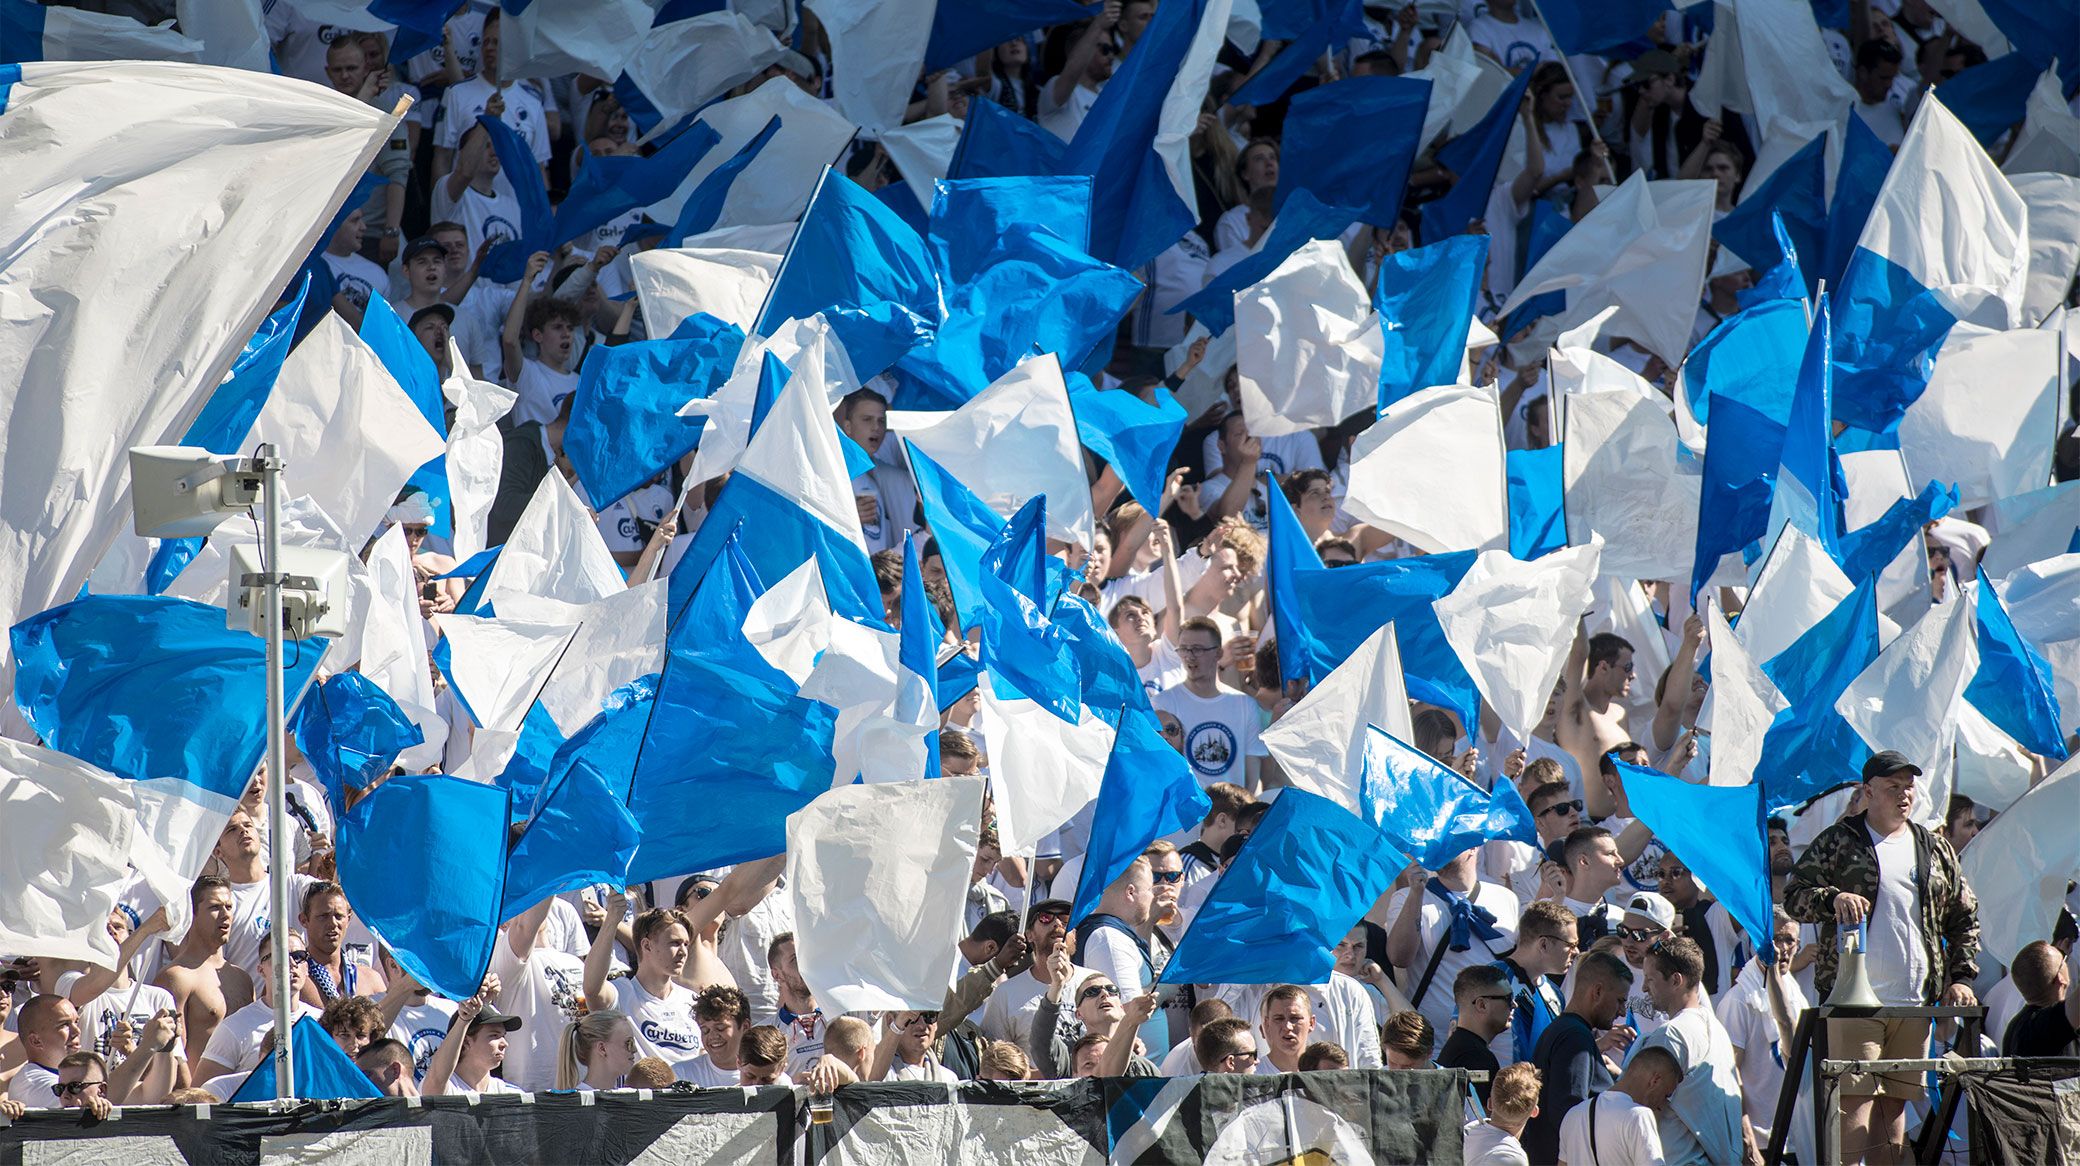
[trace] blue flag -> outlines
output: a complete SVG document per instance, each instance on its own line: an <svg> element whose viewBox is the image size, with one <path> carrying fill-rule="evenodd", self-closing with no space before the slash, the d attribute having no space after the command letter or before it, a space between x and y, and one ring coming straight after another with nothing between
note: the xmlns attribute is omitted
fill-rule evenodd
<svg viewBox="0 0 2080 1166"><path fill-rule="evenodd" d="M982 582L984 554L1005 528L1004 521L968 488L906 439L904 443L926 524L933 537L955 603L962 632L981 625L986 603Z"/></svg>
<svg viewBox="0 0 2080 1166"><path fill-rule="evenodd" d="M1088 377L1072 371L1065 378L1081 444L1112 467L1132 497L1153 513L1162 510L1162 493L1170 459L1188 418L1185 411L1164 385L1151 386L1152 405L1132 391L1095 389Z"/></svg>
<svg viewBox="0 0 2080 1166"><path fill-rule="evenodd" d="M1614 759L1634 815L1711 890L1713 897L1745 928L1757 952L1773 953L1773 902L1765 821L1765 789L1759 782L1730 787L1699 784Z"/></svg>
<svg viewBox="0 0 2080 1166"><path fill-rule="evenodd" d="M503 904L510 800L504 789L457 776L404 774L383 781L339 819L338 877L362 921L388 946L402 968L439 995L460 1001L476 993L489 966Z"/></svg>
<svg viewBox="0 0 2080 1166"><path fill-rule="evenodd" d="M1334 947L1389 888L1407 862L1373 827L1329 799L1297 789L1288 789L1275 801L1198 912L1160 976L1158 983L1316 984L1326 981L1334 966Z"/></svg>
<svg viewBox="0 0 2080 1166"><path fill-rule="evenodd" d="M755 331L771 336L783 322L824 313L844 345L861 381L877 375L936 330L943 317L938 280L922 239L881 202L836 171L827 169L803 216L770 289Z"/></svg>
<svg viewBox="0 0 2080 1166"><path fill-rule="evenodd" d="M687 238L711 230L719 220L734 182L762 152L781 128L782 119L775 115L756 135L728 159L702 179L682 205L680 213L665 238L664 247L681 247Z"/></svg>
<svg viewBox="0 0 2080 1166"><path fill-rule="evenodd" d="M2068 757L2051 667L2015 628L1991 582L1980 567L1975 620L1980 665L1965 689L1965 698L1994 724L2032 752L2062 760Z"/></svg>
<svg viewBox="0 0 2080 1166"><path fill-rule="evenodd" d="M1182 755L1163 739L1151 712L1123 711L1093 812L1085 861L1074 894L1070 927L1082 921L1096 906L1105 889L1157 838L1194 828L1210 810L1211 804Z"/></svg>
<svg viewBox="0 0 2080 1166"><path fill-rule="evenodd" d="M960 3L939 4L935 9L924 60L925 71L932 73L966 61L1007 41L1061 24L1090 19L1090 10L1075 0L966 0Z"/></svg>
<svg viewBox="0 0 2080 1166"><path fill-rule="evenodd" d="M1343 45L1354 39L1377 41L1365 23L1362 0L1331 0L1333 6L1282 47L1277 56L1253 75L1229 97L1230 104L1256 106L1273 104L1290 91L1293 85L1315 68L1332 44ZM1351 144L1366 142L1386 126L1375 124L1362 137L1351 140ZM1419 128L1423 120L1421 109L1414 114L1414 126ZM1289 129L1284 139L1289 145L1293 140ZM1322 86L1300 96L1304 96L1332 86ZM1298 97L1290 108L1298 109Z"/></svg>
<svg viewBox="0 0 2080 1166"><path fill-rule="evenodd" d="M1273 475L1264 475L1269 517L1266 563L1264 569L1266 595L1272 615L1281 678L1288 680L1304 679L1312 674L1314 661L1325 652L1308 632L1294 586L1294 576L1298 571L1323 569L1322 560Z"/></svg>
<svg viewBox="0 0 2080 1166"><path fill-rule="evenodd" d="M142 596L92 596L33 615L11 629L16 665L14 700L46 746L134 780L173 778L208 793L237 800L258 767L266 748L266 651L262 638L226 628L224 609L183 599ZM324 655L324 639L293 642L285 653L283 684L292 708Z"/></svg>
<svg viewBox="0 0 2080 1166"><path fill-rule="evenodd" d="M1982 145L1989 147L2024 120L2029 96L2045 66L2019 50L1970 67L1935 86L1934 95L1956 116Z"/></svg>
<svg viewBox="0 0 2080 1166"><path fill-rule="evenodd" d="M551 241L558 245L578 238L629 212L641 209L670 197L692 171L720 141L720 135L706 123L694 122L650 156L595 156L587 153L555 215Z"/></svg>
<svg viewBox="0 0 2080 1166"><path fill-rule="evenodd" d="M1373 295L1384 338L1377 404L1380 411L1423 388L1456 383L1466 350L1466 341L1487 266L1490 239L1485 235L1461 235L1387 256L1381 263Z"/></svg>
<svg viewBox="0 0 2080 1166"><path fill-rule="evenodd" d="M1510 554L1526 562L1567 546L1564 500L1564 443L1536 449L1509 449L1506 454L1507 484L1510 516Z"/></svg>
<svg viewBox="0 0 2080 1166"><path fill-rule="evenodd" d="M564 449L595 511L604 510L667 469L695 448L707 418L678 416L678 410L689 400L707 398L728 379L745 336L738 328L703 312L685 318L670 338L591 347L583 360L564 438Z"/></svg>
<svg viewBox="0 0 2080 1166"><path fill-rule="evenodd" d="M1694 349L1684 368L1692 399L1707 399L1712 432L1728 436L1706 446L1691 590L1693 600L1725 554L1740 551L1767 534L1775 478L1780 465L1793 395L1809 332L1802 300L1777 300L1743 311L1721 323Z"/></svg>
<svg viewBox="0 0 2080 1166"><path fill-rule="evenodd" d="M916 715L919 720L937 720L931 715L939 709L937 653L946 630L926 590L920 573L914 537L906 533L904 547L904 575L900 599L901 623L899 630L898 661L901 668L917 678L915 698L927 702L913 709L907 704L914 694L899 685L897 717ZM940 772L939 737L936 727L927 734L926 777L937 777Z"/></svg>
<svg viewBox="0 0 2080 1166"><path fill-rule="evenodd" d="M981 625L981 656L1001 695L1018 695L1031 699L1070 724L1077 723L1082 702L1080 675L1063 633L1049 618L1059 591L1051 585L1047 569L1045 495L1036 495L1018 511L981 555L979 581L983 602Z"/></svg>
<svg viewBox="0 0 2080 1166"><path fill-rule="evenodd" d="M1535 200L1532 204L1523 249L1516 274L1519 279L1536 265L1571 227L1573 221L1547 200ZM1516 335L1526 324L1540 317L1560 313L1566 308L1566 290L1553 290L1531 298L1506 317L1497 333L1505 337Z"/></svg>
<svg viewBox="0 0 2080 1166"><path fill-rule="evenodd" d="M1351 78L1310 90L1292 99L1285 123L1274 212L1279 214L1292 191L1307 189L1322 204L1357 208L1359 221L1390 228L1398 221L1411 165L1421 147L1420 132L1431 93L1430 82L1420 79L1369 76Z"/></svg>
<svg viewBox="0 0 2080 1166"><path fill-rule="evenodd" d="M384 1097L382 1091L363 1073L314 1016L302 1015L293 1022L290 1048L296 1098L310 1100L374 1099ZM272 1053L265 1055L228 1100L233 1103L274 1101L277 1091L275 1059Z"/></svg>
<svg viewBox="0 0 2080 1166"><path fill-rule="evenodd" d="M1825 254L1829 218L1825 192L1827 134L1815 137L1742 197L1741 201L1712 227L1713 237L1758 272L1766 271L1784 259L1773 219L1780 219L1799 256L1804 257L1808 268L1806 294L1811 294L1822 272L1819 268Z"/></svg>
<svg viewBox="0 0 2080 1166"><path fill-rule="evenodd" d="M1130 656L1097 608L1077 595L1063 594L1051 613L1051 622L1063 635L1065 647L1077 670L1081 702L1098 718L1113 724L1119 717L1152 712L1146 689Z"/></svg>
<svg viewBox="0 0 2080 1166"><path fill-rule="evenodd" d="M1538 11L1553 41L1563 54L1571 55L1607 53L1644 39L1652 27L1671 7L1665 0L1540 0Z"/></svg>
<svg viewBox="0 0 2080 1166"><path fill-rule="evenodd" d="M1981 0L1988 17L2019 52L2035 63L2040 72L2057 62L2059 82L2063 92L2070 100L2080 89L2080 11L2069 5L2035 3L2031 0Z"/></svg>
<svg viewBox="0 0 2080 1166"><path fill-rule="evenodd" d="M1477 723L1479 696L1472 679L1445 638L1432 609L1435 601L1455 588L1471 566L1478 552L1470 550L1313 571L1295 571L1293 581L1303 621L1322 649L1309 678L1318 683L1381 626L1394 623L1409 694L1459 714L1463 726Z"/></svg>
<svg viewBox="0 0 2080 1166"><path fill-rule="evenodd" d="M635 764L654 705L657 677L652 675L619 687L603 701L603 710L559 747L551 760L539 807L533 809L509 855L500 919L511 918L548 896L590 885L626 886L628 868L642 834L626 803Z"/></svg>
<svg viewBox="0 0 2080 1166"><path fill-rule="evenodd" d="M1368 726L1362 762L1359 798L1364 817L1412 861L1433 872L1441 869L1461 854L1489 839L1490 794L1457 772L1375 726Z"/></svg>
<svg viewBox="0 0 2080 1166"><path fill-rule="evenodd" d="M1536 819L1514 781L1504 776L1497 776L1490 791L1490 803L1484 831L1488 839L1515 841L1543 849L1536 828Z"/></svg>
<svg viewBox="0 0 2080 1166"><path fill-rule="evenodd" d="M1435 159L1457 176L1449 191L1422 207L1420 238L1426 245L1467 232L1470 221L1485 218L1490 197L1533 70L1526 67L1475 126L1438 149Z"/></svg>
<svg viewBox="0 0 2080 1166"><path fill-rule="evenodd" d="M1880 653L1875 578L1865 577L1855 591L1781 653L1760 665L1788 702L1767 730L1754 777L1773 805L1794 803L1848 779L1868 755L1869 749L1836 709L1837 700Z"/></svg>
<svg viewBox="0 0 2080 1166"><path fill-rule="evenodd" d="M479 268L480 278L493 283L512 284L523 278L528 260L534 253L553 250L554 218L541 170L527 142L501 121L479 114L477 124L488 132L502 172L514 193L521 211L520 236L497 244L486 255Z"/></svg>
<svg viewBox="0 0 2080 1166"><path fill-rule="evenodd" d="M1853 581L1875 577L1898 556L1909 540L1921 538L1922 528L1956 508L1959 498L1956 488L1929 482L1915 498L1899 498L1875 521L1843 535L1841 564L1846 575Z"/></svg>
<svg viewBox="0 0 2080 1166"><path fill-rule="evenodd" d="M768 857L785 851L785 819L830 786L835 765L832 753L836 714L828 706L798 697L795 683L768 663L742 635L746 615L764 589L734 531L707 569L687 609L672 627L648 731L638 754L627 805L643 833L626 878L632 883L677 876L722 865Z"/></svg>
<svg viewBox="0 0 2080 1166"><path fill-rule="evenodd" d="M970 179L1043 175L1062 175L1072 173L1067 161L1067 143L1037 123L983 96L970 100L969 114L948 170L948 179Z"/></svg>
<svg viewBox="0 0 2080 1166"><path fill-rule="evenodd" d="M1814 539L1838 562L1842 554L1841 539L1846 523L1844 505L1848 488L1833 441L1831 331L1824 292L1816 302L1813 322L1789 414L1773 501L1773 512Z"/></svg>
<svg viewBox="0 0 2080 1166"><path fill-rule="evenodd" d="M340 672L314 688L300 705L291 725L296 743L315 773L333 808L347 805L346 790L363 791L385 774L403 750L424 742L424 733L380 686L359 672Z"/></svg>

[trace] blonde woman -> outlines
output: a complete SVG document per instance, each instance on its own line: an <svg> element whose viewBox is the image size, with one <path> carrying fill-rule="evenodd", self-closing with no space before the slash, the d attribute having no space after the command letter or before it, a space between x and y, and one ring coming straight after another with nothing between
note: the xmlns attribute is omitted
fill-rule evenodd
<svg viewBox="0 0 2080 1166"><path fill-rule="evenodd" d="M591 1011L566 1024L560 1041L556 1085L557 1090L595 1091L620 1088L639 1056L633 1024L627 1015L613 1010Z"/></svg>

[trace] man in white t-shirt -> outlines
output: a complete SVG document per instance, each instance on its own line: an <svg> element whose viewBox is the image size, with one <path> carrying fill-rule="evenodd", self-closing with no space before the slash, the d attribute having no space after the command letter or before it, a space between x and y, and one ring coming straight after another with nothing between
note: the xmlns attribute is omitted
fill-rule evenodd
<svg viewBox="0 0 2080 1166"><path fill-rule="evenodd" d="M432 1055L451 1026L457 1007L456 1003L437 996L409 976L386 947L378 946L375 956L388 988L378 1003L384 1014L392 1018L388 1036L403 1045L411 1061L413 1085L423 1078Z"/></svg>
<svg viewBox="0 0 2080 1166"><path fill-rule="evenodd" d="M32 997L15 1017L22 1049L27 1059L11 1080L5 1096L32 1108L60 1109L60 1101L54 1091L59 1079L59 1064L66 1056L79 1050L81 1042L80 1022L77 1010L70 1000L59 996L44 995Z"/></svg>
<svg viewBox="0 0 2080 1166"><path fill-rule="evenodd" d="M256 1000L224 1019L216 1028L192 1076L198 1081L207 1081L224 1075L250 1071L260 1063L265 1039L274 1029L271 931L260 936L260 955L255 972ZM316 1020L321 1013L299 999L307 981L307 951L301 934L289 933L290 960L289 988L292 1000L290 1009L291 1023L306 1015Z"/></svg>
<svg viewBox="0 0 2080 1166"><path fill-rule="evenodd" d="M702 989L697 995L694 1008L702 1049L700 1055L677 1066L678 1078L702 1088L736 1086L740 1080L739 1046L743 1035L751 1026L750 1007L743 993L731 985L718 984Z"/></svg>
<svg viewBox="0 0 2080 1166"><path fill-rule="evenodd" d="M1660 1136L1670 1166L1755 1160L1752 1135L1744 1115L1740 1083L1731 1039L1714 1014L1701 986L1705 959L1695 942L1680 936L1658 944L1648 955L1642 981L1657 1008L1669 1014L1668 1024L1642 1040L1632 1055L1636 1059L1648 1049L1665 1048L1683 1069L1682 1080L1658 1115Z"/></svg>
<svg viewBox="0 0 2080 1166"><path fill-rule="evenodd" d="M433 171L436 179L447 174L462 137L481 114L489 113L511 127L528 145L538 163L546 166L550 152L550 128L544 105L529 84L499 81L500 13L494 8L486 15L480 48L480 75L449 87L444 94L437 119Z"/></svg>
<svg viewBox="0 0 2080 1166"><path fill-rule="evenodd" d="M329 48L336 40L357 38L360 31L388 31L392 26L370 17L363 28L317 22L301 12L293 0L264 0L264 30L274 57L283 74L323 86L327 85L326 55Z"/></svg>
<svg viewBox="0 0 2080 1166"><path fill-rule="evenodd" d="M1072 139L1095 101L1099 91L1115 70L1117 54L1113 33L1121 12L1119 0L1106 0L1101 9L1075 36L1062 69L1041 88L1038 103L1038 123L1066 142Z"/></svg>
<svg viewBox="0 0 2080 1166"><path fill-rule="evenodd" d="M1217 781L1230 781L1253 791L1261 787L1260 764L1254 760L1268 756L1268 751L1258 738L1264 714L1253 698L1218 681L1222 639L1217 625L1206 617L1187 619L1179 631L1177 648L1185 670L1184 682L1159 692L1150 700L1155 709L1175 714L1184 729L1183 753L1202 787Z"/></svg>
<svg viewBox="0 0 2080 1166"><path fill-rule="evenodd" d="M1858 96L1853 111L1884 144L1895 149L1902 144L1906 129L1906 120L1900 106L1893 99L1892 92L1902 66L1903 57L1898 45L1876 38L1866 41L1857 49L1852 80Z"/></svg>
<svg viewBox="0 0 2080 1166"><path fill-rule="evenodd" d="M1486 13L1467 23L1467 32L1476 50L1498 61L1514 75L1543 62L1559 59L1559 53L1545 27L1538 19L1526 16L1519 11L1519 0L1489 0Z"/></svg>
<svg viewBox="0 0 2080 1166"><path fill-rule="evenodd" d="M1656 1115L1682 1080L1682 1067L1665 1048L1641 1049L1611 1088L1578 1103L1561 1122L1559 1161L1569 1166L1666 1166Z"/></svg>
<svg viewBox="0 0 2080 1166"><path fill-rule="evenodd" d="M464 230L464 254L472 259L470 290L481 284L473 276L488 247L520 237L522 213L518 198L502 178L500 163L490 139L489 131L479 125L464 127L452 169L434 183L431 212L440 220L457 224Z"/></svg>
<svg viewBox="0 0 2080 1166"><path fill-rule="evenodd" d="M336 284L333 306L357 331L372 294L388 285L388 276L379 266L358 253L365 222L363 212L358 208L348 212L327 243L322 257Z"/></svg>
<svg viewBox="0 0 2080 1166"><path fill-rule="evenodd" d="M1052 985L1050 972L1053 953L1071 940L1066 926L1073 906L1066 898L1047 898L1035 903L1024 935L1031 951L1030 967L1010 975L995 986L976 1019L981 1032L992 1041L1007 1041L1025 1050L1028 1045L1032 1019ZM1079 963L1071 965L1070 979L1073 983L1092 973L1092 969Z"/></svg>
<svg viewBox="0 0 2080 1166"><path fill-rule="evenodd" d="M226 962L252 973L256 984L259 979L257 968L263 957L261 937L270 929L269 885L262 830L256 819L243 809L234 811L217 844L213 855L223 865L233 898L234 909L231 932L223 951ZM293 910L317 880L297 872L289 875L289 901Z"/></svg>
<svg viewBox="0 0 2080 1166"><path fill-rule="evenodd" d="M525 1091L553 1088L560 1038L565 1025L580 1014L585 974L584 961L547 946L541 933L553 897L528 909L506 925L504 936L495 943L490 968L500 983L496 1000L499 1010L521 1018L521 1027L509 1036L502 1077Z"/></svg>
<svg viewBox="0 0 2080 1166"><path fill-rule="evenodd" d="M517 370L512 383L518 398L509 415L512 425L538 422L545 427L558 420L579 382L579 371L573 360L574 341L582 322L579 310L572 302L552 296L534 297L524 279L510 309L501 345L508 371ZM536 356L523 355L517 339L524 334L535 347ZM536 264L530 260L529 271L534 272Z"/></svg>
<svg viewBox="0 0 2080 1166"><path fill-rule="evenodd" d="M1749 960L1728 990L1722 993L1715 1012L1732 1044L1742 1087L1746 1115L1758 1143L1768 1142L1784 1075L1784 1037L1779 1022L1779 1008L1786 1024L1800 1016L1808 1005L1808 998L1788 969L1799 948L1799 926L1779 909L1773 922L1774 964L1759 958Z"/></svg>
<svg viewBox="0 0 2080 1166"><path fill-rule="evenodd" d="M175 999L167 989L134 980L129 967L136 953L168 927L164 910L157 911L133 931L128 913L119 908L111 912L106 928L119 949L114 972L94 964L60 977L57 986L77 1007L82 1047L103 1057L111 1071L120 1066L127 1055L119 1046L119 1040L134 1045L148 1022L162 1011L177 1011ZM177 1040L177 1057L186 1058Z"/></svg>
<svg viewBox="0 0 2080 1166"><path fill-rule="evenodd" d="M1150 696L1184 681L1185 671L1182 659L1168 641L1158 632L1159 620L1149 603L1134 594L1119 599L1108 615L1107 622L1133 661L1145 690Z"/></svg>
<svg viewBox="0 0 2080 1166"><path fill-rule="evenodd" d="M1441 1050L1456 1010L1452 991L1459 972L1468 966L1494 964L1514 947L1521 908L1515 895L1501 885L1477 880L1478 848L1468 848L1422 883L1396 892L1388 905L1387 959L1401 970L1410 1002L1431 1023L1436 1050Z"/></svg>
<svg viewBox="0 0 2080 1166"><path fill-rule="evenodd" d="M918 499L906 473L898 468L877 462L873 468L851 480L866 549L871 553L902 548L905 535L915 528L913 519ZM870 456L878 455L886 439L888 399L872 388L860 388L844 396L834 414L839 429Z"/></svg>

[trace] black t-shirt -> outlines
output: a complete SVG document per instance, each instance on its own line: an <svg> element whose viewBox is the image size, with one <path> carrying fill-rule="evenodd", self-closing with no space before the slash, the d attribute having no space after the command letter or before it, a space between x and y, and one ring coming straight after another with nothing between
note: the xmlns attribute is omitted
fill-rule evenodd
<svg viewBox="0 0 2080 1166"><path fill-rule="evenodd" d="M1451 1033L1435 1061L1439 1067L1448 1069L1485 1070L1491 1075L1487 1081L1476 1081L1472 1087L1484 1106L1488 1104L1493 1073L1499 1070L1500 1064L1485 1041L1470 1029L1458 1028Z"/></svg>
<svg viewBox="0 0 2080 1166"><path fill-rule="evenodd" d="M2043 1006L2025 1006L2010 1023L2003 1041L2002 1054L2011 1057L2054 1057L2062 1055L2067 1046L2076 1039L2076 1029L2067 1015L2064 1000Z"/></svg>
<svg viewBox="0 0 2080 1166"><path fill-rule="evenodd" d="M1558 1160L1560 1124L1566 1113L1579 1102L1612 1086L1613 1080L1596 1045L1596 1036L1586 1020L1569 1011L1556 1018L1542 1033L1534 1049L1532 1061L1542 1078L1538 1115L1531 1119L1520 1138L1531 1162L1553 1162Z"/></svg>

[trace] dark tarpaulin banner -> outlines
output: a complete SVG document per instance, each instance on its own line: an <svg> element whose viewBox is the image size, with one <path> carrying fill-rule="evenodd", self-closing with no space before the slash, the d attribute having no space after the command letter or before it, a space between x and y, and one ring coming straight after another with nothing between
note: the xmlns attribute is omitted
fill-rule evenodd
<svg viewBox="0 0 2080 1166"><path fill-rule="evenodd" d="M2001 1163L2036 1166L2080 1166L2080 1058L2046 1058L1994 1072L1966 1072L1960 1078L1969 1112L1970 1160L1974 1163Z"/></svg>

